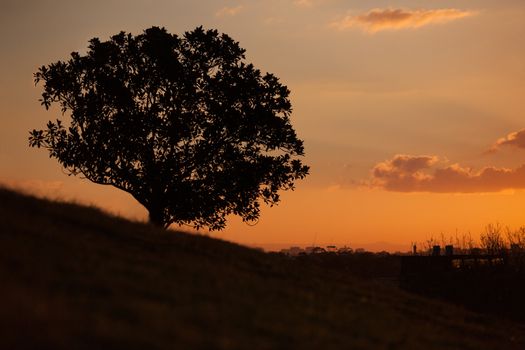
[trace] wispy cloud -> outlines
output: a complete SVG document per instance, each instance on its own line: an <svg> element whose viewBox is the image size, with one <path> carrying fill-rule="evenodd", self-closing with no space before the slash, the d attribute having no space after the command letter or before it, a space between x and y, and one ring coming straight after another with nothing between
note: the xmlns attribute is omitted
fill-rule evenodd
<svg viewBox="0 0 525 350"><path fill-rule="evenodd" d="M439 166L439 156L426 156L396 155L391 159L377 164L372 170L372 178L369 183L372 187L381 188L385 190L399 192L461 193L473 193L496 192L512 189L525 189L525 164L513 169L490 167L486 167L478 171L467 167L463 167L457 164Z"/></svg>
<svg viewBox="0 0 525 350"><path fill-rule="evenodd" d="M217 11L215 14L216 17L230 17L238 15L244 8L244 6L240 5L239 6L231 7L224 7Z"/></svg>
<svg viewBox="0 0 525 350"><path fill-rule="evenodd" d="M504 137L497 140L494 144L488 151L488 153L493 153L497 151L502 147L513 147L518 148L525 149L525 128L515 132L510 133Z"/></svg>
<svg viewBox="0 0 525 350"><path fill-rule="evenodd" d="M445 23L474 15L475 12L456 9L452 8L424 10L425 9L413 10L388 8L386 9L373 9L366 13L355 15L350 14L336 21L332 22L332 27L342 30L358 28L370 33L374 33L386 30L414 29L428 25Z"/></svg>
<svg viewBox="0 0 525 350"><path fill-rule="evenodd" d="M295 0L293 1L294 5L301 7L312 7L314 4L313 0Z"/></svg>

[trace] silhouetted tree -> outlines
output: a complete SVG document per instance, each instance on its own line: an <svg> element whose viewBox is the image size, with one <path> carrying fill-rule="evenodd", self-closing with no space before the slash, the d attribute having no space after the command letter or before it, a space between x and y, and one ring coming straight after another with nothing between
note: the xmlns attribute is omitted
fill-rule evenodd
<svg viewBox="0 0 525 350"><path fill-rule="evenodd" d="M484 232L480 234L481 247L485 250L487 254L499 254L503 252L506 247L505 241L502 235L504 229L502 225L498 223L494 224L489 224L484 227Z"/></svg>
<svg viewBox="0 0 525 350"><path fill-rule="evenodd" d="M293 189L295 180L305 178L309 169L296 157L304 155L303 143L297 136L290 122L291 106L288 89L273 74L263 74L245 61L245 50L227 35L199 27L181 36L170 34L163 28L153 27L136 36L122 32L102 43L98 38L91 39L86 55L73 52L68 62L60 61L40 68L35 75L35 83L43 82L42 104L47 109L55 103L59 105L63 114L70 113L70 122L67 126L59 120L48 122L46 129L30 131L29 144L33 147L43 147L72 175L80 174L95 183L114 186L129 193L148 210L151 223L167 227L173 223L220 229L225 227L227 214L237 214L245 221L258 220L261 201L271 205L279 202L279 190Z"/></svg>
<svg viewBox="0 0 525 350"><path fill-rule="evenodd" d="M524 250L525 248L525 226L523 226L513 231L509 229L507 231L507 238L509 245L509 247L520 250Z"/></svg>

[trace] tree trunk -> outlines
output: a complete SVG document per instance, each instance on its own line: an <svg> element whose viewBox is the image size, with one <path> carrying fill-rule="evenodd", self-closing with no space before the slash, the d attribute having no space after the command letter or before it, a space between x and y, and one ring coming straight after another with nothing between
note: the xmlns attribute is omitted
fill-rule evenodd
<svg viewBox="0 0 525 350"><path fill-rule="evenodd" d="M166 228L162 212L162 210L161 210L150 208L149 210L148 208L149 214L149 222L154 225L161 228Z"/></svg>

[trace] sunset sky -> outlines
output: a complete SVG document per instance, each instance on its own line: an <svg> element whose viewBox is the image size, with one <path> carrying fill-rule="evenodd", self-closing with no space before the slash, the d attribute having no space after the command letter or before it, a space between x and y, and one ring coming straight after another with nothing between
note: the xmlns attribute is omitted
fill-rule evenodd
<svg viewBox="0 0 525 350"><path fill-rule="evenodd" d="M85 52L88 40L96 36L104 40L122 30L136 34L151 26L165 26L170 32L180 34L199 25L229 34L247 50L247 60L263 71L274 73L290 89L293 108L292 122L306 149L305 163L311 166L311 175L298 183L295 191L283 193L281 205L263 209L258 225L251 227L232 217L227 229L209 235L241 243L269 247L273 244L329 244L357 246L377 242L387 242L409 249L411 241L421 241L431 236L471 233L476 237L486 224L497 222L516 228L525 224L525 27L525 2L521 0L388 1L308 0L155 1L151 0L35 1L1 0L0 5L0 183L33 193L95 205L132 219L145 220L147 212L127 194L63 174L56 160L48 158L46 151L28 148L28 130L44 127L46 122L61 116L41 108L39 101L41 86L34 86L33 74L40 66L64 59L73 51Z"/></svg>

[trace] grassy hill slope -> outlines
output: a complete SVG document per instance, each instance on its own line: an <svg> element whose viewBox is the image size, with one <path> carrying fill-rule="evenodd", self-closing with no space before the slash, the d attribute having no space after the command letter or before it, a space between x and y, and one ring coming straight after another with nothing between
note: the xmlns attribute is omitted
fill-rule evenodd
<svg viewBox="0 0 525 350"><path fill-rule="evenodd" d="M378 349L525 349L524 330L517 325L496 321L449 305L413 296L392 288L358 280L295 261L206 237L162 230L108 216L95 209L37 199L0 189L0 349L102 349L276 349L280 348L313 349L321 348Z"/></svg>

